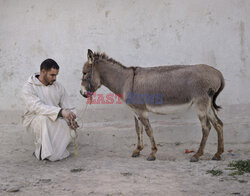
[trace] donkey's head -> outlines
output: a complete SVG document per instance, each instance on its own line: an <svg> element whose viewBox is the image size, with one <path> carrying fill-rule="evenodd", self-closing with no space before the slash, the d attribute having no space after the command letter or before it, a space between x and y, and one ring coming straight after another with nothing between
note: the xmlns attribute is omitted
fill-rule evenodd
<svg viewBox="0 0 250 196"><path fill-rule="evenodd" d="M83 76L82 77L82 83L81 83L83 90L80 91L80 92L86 99L89 95L90 97L101 85L99 73L95 66L96 64L96 60L93 52L89 49L88 48L88 53L87 55L88 61L84 64L82 72Z"/></svg>

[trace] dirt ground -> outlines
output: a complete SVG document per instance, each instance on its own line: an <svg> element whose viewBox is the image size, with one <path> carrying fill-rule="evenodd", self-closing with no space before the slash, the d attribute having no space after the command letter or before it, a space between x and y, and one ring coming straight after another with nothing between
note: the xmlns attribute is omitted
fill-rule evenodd
<svg viewBox="0 0 250 196"><path fill-rule="evenodd" d="M31 137L20 123L20 112L15 112L1 111L0 138L0 195L103 195L107 196L130 195L142 196L149 195L176 195L191 196L198 195L239 195L250 196L250 173L239 176L230 176L231 171L226 169L232 160L245 160L250 158L250 142L239 143L225 140L225 151L221 161L212 161L211 159L217 148L217 143L213 134L207 144L204 155L198 163L190 163L189 161L193 153L185 154L185 149L195 150L199 147L200 133L193 141L188 138L188 132L185 132L182 137L178 130L184 127L195 127L200 125L195 121L188 125L184 122L180 125L180 117L173 116L165 121L156 118L152 121L152 125L155 130L155 137L158 145L157 160L151 162L146 160L147 156L150 151L150 146L148 142L148 138L144 134L145 148L142 152L140 157L132 159L131 155L136 143L136 137L133 122L133 118L122 118L122 112L110 115L95 114L95 118L90 117L93 113L89 114L84 123L84 127L78 130L79 136L77 140L79 147L79 153L76 157L73 153L74 151L74 144L69 145L69 149L72 155L66 159L58 162L39 161L32 155L34 148ZM213 176L206 171L212 169L216 170L219 169L223 171L222 175L218 176ZM163 128L169 128L169 132L163 134ZM174 134L173 130L177 130L176 133L180 137L172 137ZM244 122L249 122L249 116L245 120ZM243 123L244 127L249 131L249 128ZM172 121L171 125L165 124ZM167 134L169 139L164 139ZM225 127L230 126L226 122Z"/></svg>

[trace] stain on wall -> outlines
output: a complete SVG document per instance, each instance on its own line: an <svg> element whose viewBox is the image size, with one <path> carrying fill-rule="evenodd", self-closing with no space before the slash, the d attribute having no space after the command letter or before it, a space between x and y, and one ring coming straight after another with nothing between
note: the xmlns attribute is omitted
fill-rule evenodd
<svg viewBox="0 0 250 196"><path fill-rule="evenodd" d="M250 76L248 74L249 72L247 70L248 66L247 68L247 64L246 60L247 62L246 47L246 43L247 39L246 41L245 28L245 23L242 21L240 21L239 26L240 43L240 58L242 65L239 70L240 70L240 77L242 77L250 79Z"/></svg>
<svg viewBox="0 0 250 196"><path fill-rule="evenodd" d="M245 59L246 61L245 56L245 23L242 21L240 21L240 29L239 27L240 31L240 38L241 54L241 60L243 63L244 65L245 63Z"/></svg>
<svg viewBox="0 0 250 196"><path fill-rule="evenodd" d="M110 10L106 10L108 11L105 11L105 16L107 19L111 11Z"/></svg>
<svg viewBox="0 0 250 196"><path fill-rule="evenodd" d="M138 49L141 47L140 44L139 38L133 38L132 41L135 48Z"/></svg>

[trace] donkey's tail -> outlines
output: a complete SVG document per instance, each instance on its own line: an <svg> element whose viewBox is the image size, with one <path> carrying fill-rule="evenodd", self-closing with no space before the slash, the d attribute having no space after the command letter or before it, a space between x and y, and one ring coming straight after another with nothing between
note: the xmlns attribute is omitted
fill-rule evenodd
<svg viewBox="0 0 250 196"><path fill-rule="evenodd" d="M223 89L225 85L225 82L223 77L221 73L220 75L221 75L220 79L221 77L221 84L217 92L215 92L212 98L212 102L213 106L217 112L218 111L220 111L218 110L222 108L222 107L217 105L216 102L217 97Z"/></svg>

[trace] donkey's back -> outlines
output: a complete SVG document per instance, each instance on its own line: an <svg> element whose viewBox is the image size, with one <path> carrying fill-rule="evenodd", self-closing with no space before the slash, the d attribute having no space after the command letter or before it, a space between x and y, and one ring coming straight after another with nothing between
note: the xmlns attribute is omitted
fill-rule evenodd
<svg viewBox="0 0 250 196"><path fill-rule="evenodd" d="M186 65L164 66L158 67L142 68L138 67L135 71L134 83L133 87L133 91L139 94L146 94L151 95L160 94L162 97L162 105L168 105L185 104L190 102L201 97L205 97L209 96L216 99L218 93L223 89L224 85L224 79L220 71L210 66L202 64L197 65Z"/></svg>

